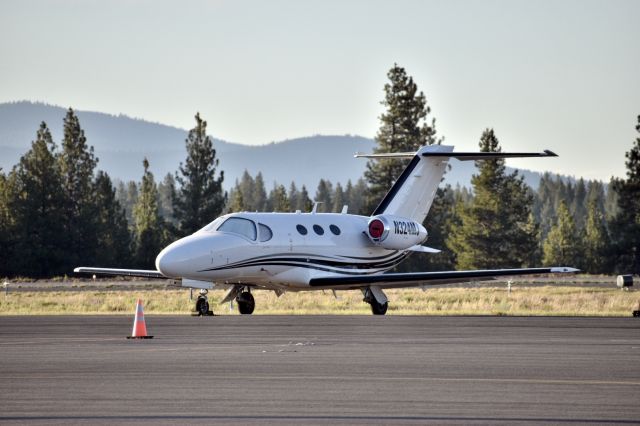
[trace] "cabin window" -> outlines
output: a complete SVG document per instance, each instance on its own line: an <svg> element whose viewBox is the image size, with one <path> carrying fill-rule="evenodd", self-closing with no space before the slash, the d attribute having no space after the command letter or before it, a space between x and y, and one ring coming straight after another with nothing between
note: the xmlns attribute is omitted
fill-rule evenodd
<svg viewBox="0 0 640 426"><path fill-rule="evenodd" d="M324 234L324 230L321 226L317 225L313 225L314 232L319 235L323 235Z"/></svg>
<svg viewBox="0 0 640 426"><path fill-rule="evenodd" d="M341 234L341 232L340 228L335 225L331 224L329 228L332 233L337 236Z"/></svg>
<svg viewBox="0 0 640 426"><path fill-rule="evenodd" d="M273 237L273 233L271 229L267 226L261 223L258 224L259 228L259 232L260 238L259 237L260 242L264 242L268 241Z"/></svg>
<svg viewBox="0 0 640 426"><path fill-rule="evenodd" d="M218 231L232 233L241 235L254 241L256 240L256 227L253 221L247 219L236 217L231 217L224 222L218 229Z"/></svg>
<svg viewBox="0 0 640 426"><path fill-rule="evenodd" d="M297 231L302 235L306 235L308 233L307 228L300 224L296 226Z"/></svg>

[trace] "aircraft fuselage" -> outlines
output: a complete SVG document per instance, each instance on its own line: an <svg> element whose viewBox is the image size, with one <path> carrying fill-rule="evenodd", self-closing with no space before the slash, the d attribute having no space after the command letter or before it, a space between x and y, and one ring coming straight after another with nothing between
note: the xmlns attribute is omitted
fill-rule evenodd
<svg viewBox="0 0 640 426"><path fill-rule="evenodd" d="M234 213L218 219L194 234L179 240L166 247L156 258L157 269L165 275L171 277L214 282L221 284L249 283L259 286L302 290L307 288L310 279L319 276L346 276L383 273L400 263L409 253L405 250L386 249L372 243L366 231L370 217L335 213ZM396 224L390 231L412 237L413 227L403 224ZM219 229L225 222L233 218L240 223L234 229Z"/></svg>

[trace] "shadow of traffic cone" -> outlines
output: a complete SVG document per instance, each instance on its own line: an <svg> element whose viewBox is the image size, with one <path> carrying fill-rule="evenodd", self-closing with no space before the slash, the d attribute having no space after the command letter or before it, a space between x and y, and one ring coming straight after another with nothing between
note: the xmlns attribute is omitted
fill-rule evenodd
<svg viewBox="0 0 640 426"><path fill-rule="evenodd" d="M127 336L127 339L149 339L154 337L147 335L146 325L144 317L142 302L139 298L136 303L136 311L132 333L132 336Z"/></svg>

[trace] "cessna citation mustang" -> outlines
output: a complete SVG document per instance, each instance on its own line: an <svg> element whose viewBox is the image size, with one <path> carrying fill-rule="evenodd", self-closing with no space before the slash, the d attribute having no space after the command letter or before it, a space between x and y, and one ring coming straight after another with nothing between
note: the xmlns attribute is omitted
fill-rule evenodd
<svg viewBox="0 0 640 426"><path fill-rule="evenodd" d="M251 314L256 306L251 292L254 288L272 290L279 295L287 291L320 290L362 290L364 301L370 304L373 314L385 315L389 303L383 289L428 286L464 282L490 280L500 276L578 272L572 267L558 267L404 273L384 273L399 264L412 252L436 253L440 251L421 245L427 238L427 231L422 224L427 215L450 158L465 161L520 157L556 157L552 151L537 153L453 152L453 146L432 145L423 147L414 153L403 153L359 155L355 157L394 159L411 157L411 161L370 217L348 214L346 205L341 213L316 213L315 208L309 213L234 213L221 216L194 234L174 242L162 250L156 258L156 270L136 270L78 267L74 272L107 275L120 275L176 279L183 287L200 289L225 288L229 291L220 303L236 300L240 314ZM205 315L209 306L201 303L195 307Z"/></svg>

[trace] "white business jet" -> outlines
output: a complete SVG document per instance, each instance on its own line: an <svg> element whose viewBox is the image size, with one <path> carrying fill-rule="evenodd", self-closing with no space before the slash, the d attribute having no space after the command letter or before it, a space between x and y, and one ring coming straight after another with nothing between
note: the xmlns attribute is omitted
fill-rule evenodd
<svg viewBox="0 0 640 426"><path fill-rule="evenodd" d="M385 315L389 303L383 289L417 287L494 279L501 276L578 272L576 268L558 267L431 272L405 273L385 273L399 264L412 252L434 253L440 251L421 245L427 238L427 231L422 224L428 213L450 157L464 161L522 157L555 157L554 152L531 153L453 152L453 146L429 145L411 153L356 155L360 157L381 159L411 158L411 161L370 217L348 214L346 205L341 213L317 213L315 207L311 213L234 213L221 216L195 233L172 243L161 251L156 259L156 270L139 270L81 267L74 269L78 273L175 279L183 287L204 289L227 288L228 292L220 303L236 300L240 314L252 314L255 304L251 291L255 289L272 290L279 295L287 291L324 290L360 290L375 315ZM208 311L208 302L195 307L204 314Z"/></svg>

